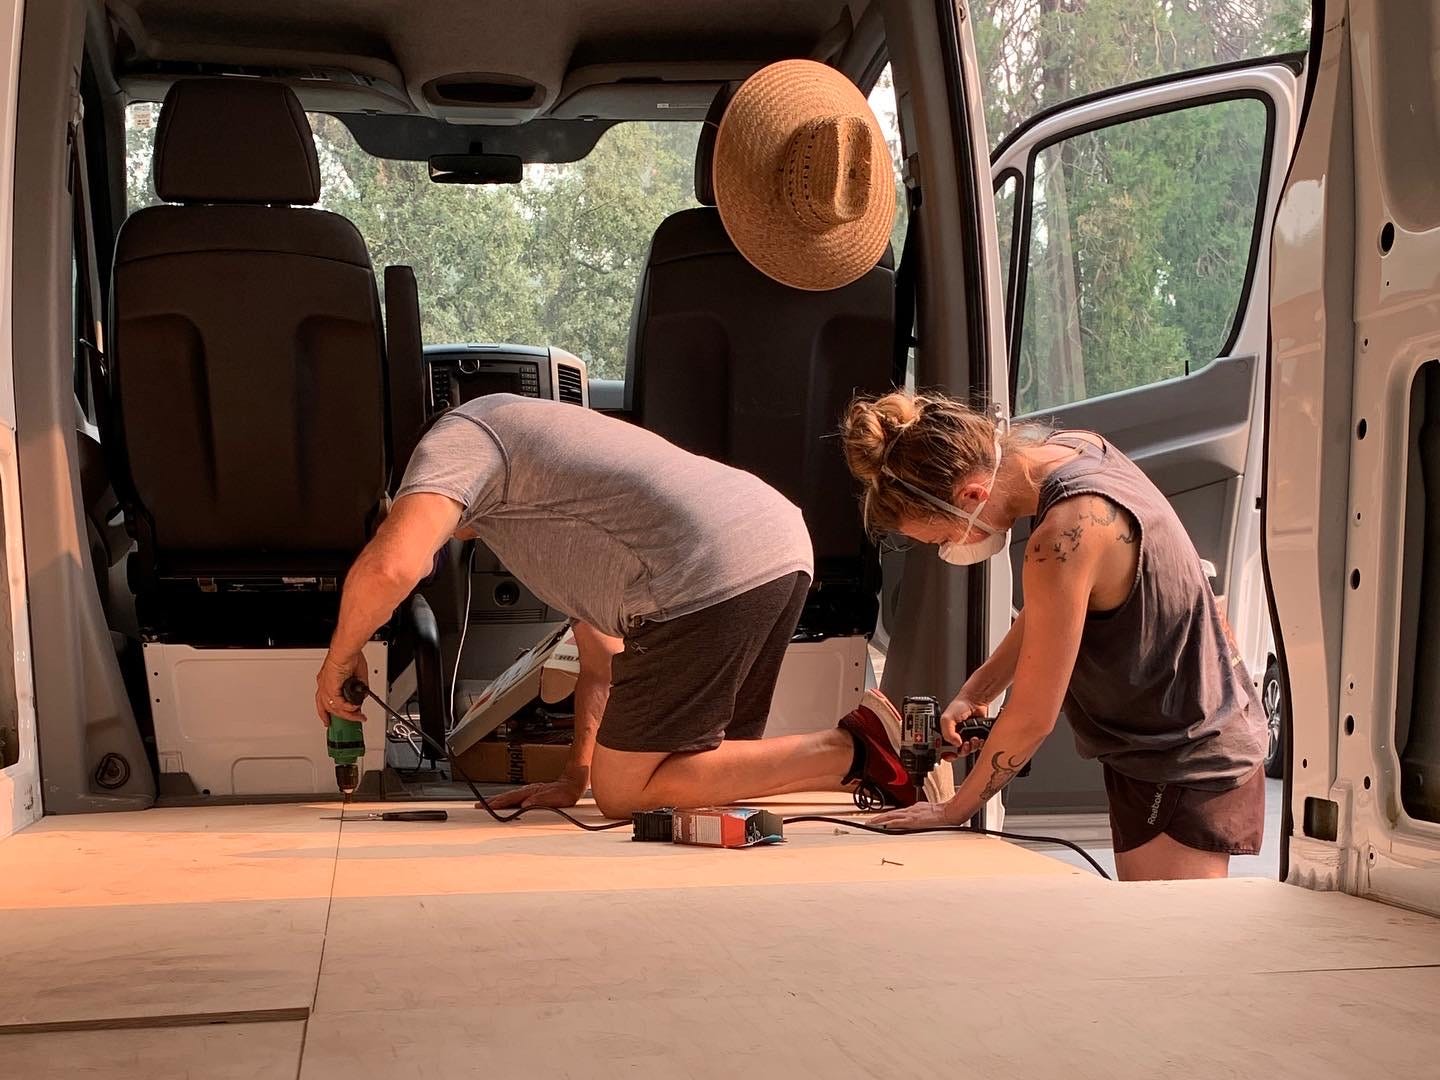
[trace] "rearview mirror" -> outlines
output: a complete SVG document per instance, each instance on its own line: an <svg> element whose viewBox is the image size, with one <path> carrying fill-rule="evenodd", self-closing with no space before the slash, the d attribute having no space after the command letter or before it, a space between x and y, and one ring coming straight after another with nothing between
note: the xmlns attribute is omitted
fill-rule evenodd
<svg viewBox="0 0 1440 1080"><path fill-rule="evenodd" d="M519 156L491 154L434 155L428 161L431 182L451 184L519 184L523 178L523 162Z"/></svg>

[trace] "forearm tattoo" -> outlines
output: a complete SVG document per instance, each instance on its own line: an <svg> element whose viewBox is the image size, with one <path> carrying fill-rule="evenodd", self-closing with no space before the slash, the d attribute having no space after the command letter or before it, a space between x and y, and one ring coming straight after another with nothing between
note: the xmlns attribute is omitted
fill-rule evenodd
<svg viewBox="0 0 1440 1080"><path fill-rule="evenodd" d="M998 750L991 757L992 774L981 791L979 798L981 805L986 804L1007 785L1024 766L1027 759L1023 754L1010 754L1004 750Z"/></svg>

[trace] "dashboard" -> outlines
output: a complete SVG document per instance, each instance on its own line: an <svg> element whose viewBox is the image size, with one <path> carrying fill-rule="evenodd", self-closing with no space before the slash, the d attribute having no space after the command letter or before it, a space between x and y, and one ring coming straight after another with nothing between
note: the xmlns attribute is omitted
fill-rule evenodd
<svg viewBox="0 0 1440 1080"><path fill-rule="evenodd" d="M508 393L589 407L589 389L586 365L582 360L559 348L504 344L441 344L425 346L429 413L433 415L487 394Z"/></svg>

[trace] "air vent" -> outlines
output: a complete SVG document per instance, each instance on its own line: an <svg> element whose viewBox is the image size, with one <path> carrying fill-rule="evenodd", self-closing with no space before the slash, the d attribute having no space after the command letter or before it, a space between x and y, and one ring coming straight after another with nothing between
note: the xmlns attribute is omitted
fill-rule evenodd
<svg viewBox="0 0 1440 1080"><path fill-rule="evenodd" d="M432 408L437 412L450 407L451 403L451 375L448 369L432 365L430 369Z"/></svg>
<svg viewBox="0 0 1440 1080"><path fill-rule="evenodd" d="M559 401L584 406L584 390L581 372L577 369L560 363L557 367L557 395Z"/></svg>
<svg viewBox="0 0 1440 1080"><path fill-rule="evenodd" d="M471 612L468 622L471 626L482 625L528 624L546 621L544 608L505 608L503 609L475 610Z"/></svg>

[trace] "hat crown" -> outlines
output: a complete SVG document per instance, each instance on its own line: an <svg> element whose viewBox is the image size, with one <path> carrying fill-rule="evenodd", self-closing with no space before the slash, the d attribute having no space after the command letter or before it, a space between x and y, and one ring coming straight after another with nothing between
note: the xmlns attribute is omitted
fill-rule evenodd
<svg viewBox="0 0 1440 1080"><path fill-rule="evenodd" d="M798 222L809 231L822 232L865 216L875 195L872 170L875 151L872 128L864 117L852 114L832 114L812 118L801 125L790 139L784 155L783 178L785 197Z"/></svg>

